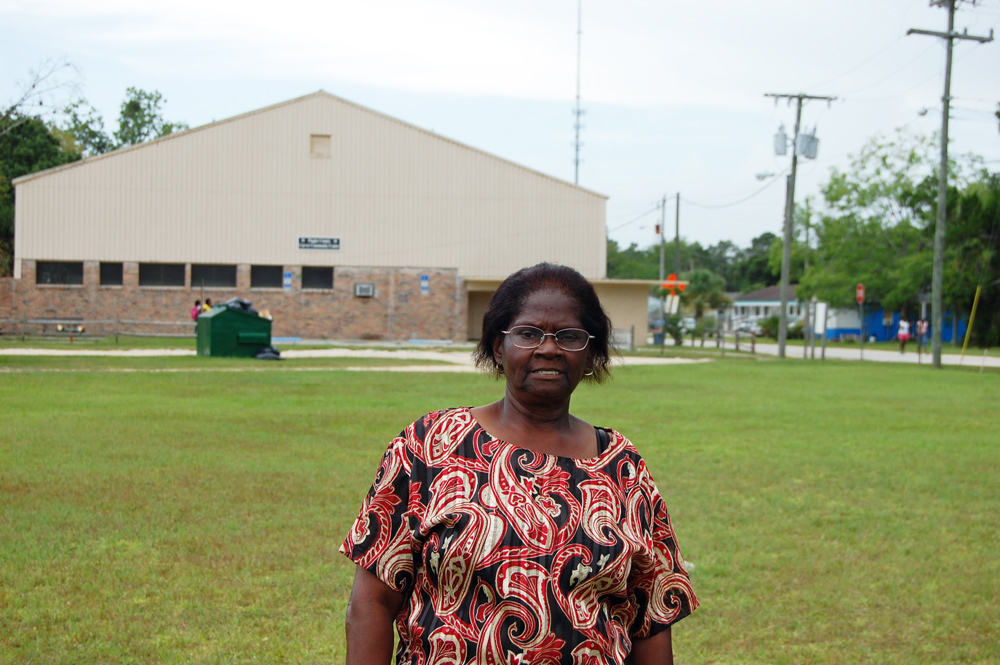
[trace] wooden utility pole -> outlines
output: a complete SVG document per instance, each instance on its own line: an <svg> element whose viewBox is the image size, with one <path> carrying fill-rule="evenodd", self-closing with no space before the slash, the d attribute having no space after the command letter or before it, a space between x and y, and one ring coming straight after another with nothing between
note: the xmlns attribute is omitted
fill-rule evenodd
<svg viewBox="0 0 1000 665"><path fill-rule="evenodd" d="M665 305L664 301L665 297L662 292L662 287L665 277L665 214L666 196L664 195L661 204L661 221L659 225L660 245L659 270L659 280L661 285L660 306L660 327L661 333L660 344L661 356L663 353L663 348L665 344L665 336L667 329L665 315Z"/></svg>
<svg viewBox="0 0 1000 665"><path fill-rule="evenodd" d="M778 357L784 358L787 339L790 261L793 225L794 197L795 182L797 169L798 145L798 138L800 129L803 100L825 100L830 104L836 97L806 95L801 93L797 94L788 94L766 93L765 97L772 97L776 100L783 98L797 101L796 119L792 144L792 162L791 171L787 179L785 212L780 287L780 298L781 302L779 316Z"/></svg>
<svg viewBox="0 0 1000 665"><path fill-rule="evenodd" d="M679 275L681 271L680 260L679 233L679 211L680 195L678 191L676 196L675 205L675 237L674 260L674 272Z"/></svg>
<svg viewBox="0 0 1000 665"><path fill-rule="evenodd" d="M956 6L960 0L931 0L931 6L944 6L948 11L948 28L946 33L917 29L908 30L907 35L913 34L928 35L944 39L946 43L946 62L944 84L941 137L937 211L934 244L932 279L932 361L934 367L941 368L943 305L942 293L943 285L944 243L947 218L948 148L949 115L950 111L950 91L953 45L954 39L965 39L985 43L993 40L992 28L987 38L954 32L954 18ZM957 326L953 334L957 336Z"/></svg>

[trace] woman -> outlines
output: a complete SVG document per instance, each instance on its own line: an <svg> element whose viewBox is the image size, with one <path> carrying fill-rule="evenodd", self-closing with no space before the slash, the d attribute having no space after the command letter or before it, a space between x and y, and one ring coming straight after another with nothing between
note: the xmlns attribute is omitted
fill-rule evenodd
<svg viewBox="0 0 1000 665"><path fill-rule="evenodd" d="M534 665L561 663L673 663L669 627L698 606L663 502L636 448L618 432L593 426L569 413L570 397L581 380L601 381L609 376L611 325L591 285L572 268L543 263L514 273L501 284L489 303L475 356L478 365L507 380L504 397L491 404L429 413L409 426L389 445L374 483L341 550L358 565L347 616L348 665L391 662L393 620L399 632L398 664L524 663Z"/></svg>

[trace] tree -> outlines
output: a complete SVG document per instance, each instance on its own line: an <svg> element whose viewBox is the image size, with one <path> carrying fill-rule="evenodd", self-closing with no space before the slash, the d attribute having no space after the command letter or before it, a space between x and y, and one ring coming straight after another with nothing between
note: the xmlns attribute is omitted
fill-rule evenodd
<svg viewBox="0 0 1000 665"><path fill-rule="evenodd" d="M765 232L752 240L749 248L740 252L736 260L734 268L734 279L737 286L736 290L742 293L773 285L778 283L778 276L770 269L768 261L771 248L778 238L774 233Z"/></svg>
<svg viewBox="0 0 1000 665"><path fill-rule="evenodd" d="M158 91L148 92L138 88L128 87L127 96L121 106L118 129L114 133L116 147L135 145L154 138L158 138L189 127L183 123L174 123L165 121L162 115L161 103L166 101Z"/></svg>
<svg viewBox="0 0 1000 665"><path fill-rule="evenodd" d="M618 279L647 279L654 280L659 278L659 247L651 247L640 250L634 242L626 249L620 249L616 240L607 239L607 256L606 260L608 277Z"/></svg>
<svg viewBox="0 0 1000 665"><path fill-rule="evenodd" d="M12 267L14 228L14 189L11 180L41 170L58 166L79 159L79 154L65 150L59 137L50 126L38 118L13 116L0 121L0 275L10 275Z"/></svg>
<svg viewBox="0 0 1000 665"><path fill-rule="evenodd" d="M936 141L931 137L919 137L900 129L892 139L876 137L866 144L848 172L834 171L823 191L829 213L823 216L817 228L816 264L811 264L801 282L806 292L814 293L834 307L853 306L854 287L859 281L865 284L867 307L915 314L919 306L919 294L929 292L932 270L934 222L936 215ZM982 275L993 262L987 224L978 219L976 211L989 208L989 185L983 171L973 172L980 159L968 156L949 164L951 187L948 194L949 226L946 241L945 304L960 314L968 313L975 289L975 275ZM980 187L969 185L974 179Z"/></svg>
<svg viewBox="0 0 1000 665"><path fill-rule="evenodd" d="M63 100L77 89L79 72L67 59L47 59L36 68L28 71L28 78L20 84L15 84L18 90L13 99L0 109L0 136L12 132L20 125L34 118L50 120L62 110Z"/></svg>
<svg viewBox="0 0 1000 665"><path fill-rule="evenodd" d="M65 107L63 129L72 136L79 152L84 155L100 154L125 146L134 145L188 128L184 122L169 122L164 119L161 106L166 101L158 90L150 92L139 88L129 87L126 92L126 97L121 105L117 128L111 136L105 132L103 117L82 97Z"/></svg>
<svg viewBox="0 0 1000 665"><path fill-rule="evenodd" d="M947 232L943 294L945 301L963 313L970 313L977 287L982 291L970 335L973 342L984 347L1000 345L1000 246L1000 174L983 171L977 179L954 197L954 206L950 206Z"/></svg>
<svg viewBox="0 0 1000 665"><path fill-rule="evenodd" d="M715 310L721 307L726 303L731 301L725 294L725 279L719 275L707 269L701 268L682 275L688 284L682 295L685 303L694 309L696 321L700 322L706 310Z"/></svg>
<svg viewBox="0 0 1000 665"><path fill-rule="evenodd" d="M79 98L64 109L65 120L62 128L73 140L75 149L84 156L102 154L114 149L115 145L104 129L104 121L98 112L83 98Z"/></svg>

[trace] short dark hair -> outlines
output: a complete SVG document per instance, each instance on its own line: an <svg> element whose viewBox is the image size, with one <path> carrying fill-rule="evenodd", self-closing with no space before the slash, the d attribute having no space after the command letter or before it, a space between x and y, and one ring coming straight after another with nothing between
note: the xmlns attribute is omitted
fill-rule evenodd
<svg viewBox="0 0 1000 665"><path fill-rule="evenodd" d="M531 267L524 268L512 274L501 283L491 298L483 318L482 334L473 355L477 367L499 378L502 373L494 355L494 343L520 312L528 298L537 291L557 288L576 302L581 325L594 337L589 344L591 358L588 370L594 372L584 380L600 383L610 377L612 346L612 325L591 283L572 267L544 262Z"/></svg>

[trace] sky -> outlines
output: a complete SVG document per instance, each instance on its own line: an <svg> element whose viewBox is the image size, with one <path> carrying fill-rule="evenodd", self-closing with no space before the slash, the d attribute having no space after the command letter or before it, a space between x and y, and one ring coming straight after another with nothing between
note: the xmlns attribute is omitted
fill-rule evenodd
<svg viewBox="0 0 1000 665"><path fill-rule="evenodd" d="M632 0L346 0L262 2L258 0L173 0L167 4L123 0L0 0L0 102L12 101L30 74L47 60L72 62L76 90L102 114L110 132L128 86L162 92L165 118L194 127L322 90L563 180L574 182L574 111L578 87L583 110L578 185L607 196L607 233L622 246L654 244L664 196L667 237L673 236L678 211L681 238L707 246L726 239L744 247L765 231L781 235L789 157L774 155L774 136L781 124L792 134L796 107L764 96L770 93L837 97L833 102L807 101L801 123L820 140L817 159L799 159L795 201L821 207L821 187L874 137L891 137L899 126L925 136L940 129L945 60L944 40L905 33L911 28L945 32L948 12L923 0L715 0L711 2ZM1000 134L994 114L1000 101L1000 39L990 43L956 40L952 73L951 154L979 154L992 171L1000 170ZM954 26L978 37L1000 30L1000 0L961 1Z"/></svg>

